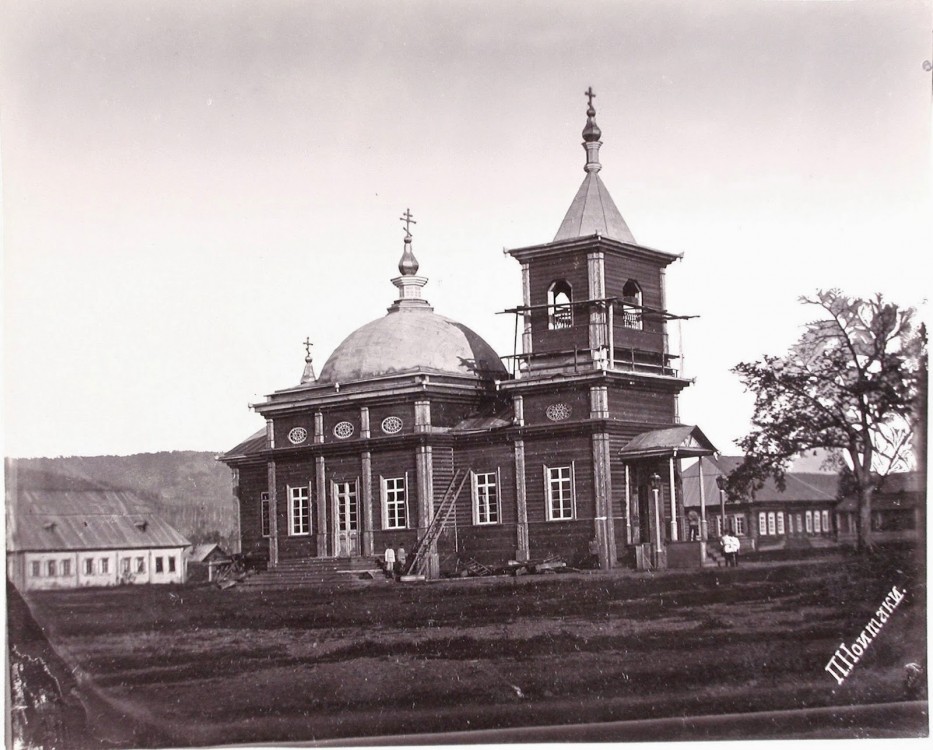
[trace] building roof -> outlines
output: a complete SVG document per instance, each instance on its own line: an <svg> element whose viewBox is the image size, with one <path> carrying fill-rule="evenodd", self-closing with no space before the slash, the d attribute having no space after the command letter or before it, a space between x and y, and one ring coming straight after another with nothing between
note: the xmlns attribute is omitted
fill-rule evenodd
<svg viewBox="0 0 933 750"><path fill-rule="evenodd" d="M636 240L632 234L603 182L597 173L591 172L586 175L571 204L554 238L554 242L598 234L622 242L636 244Z"/></svg>
<svg viewBox="0 0 933 750"><path fill-rule="evenodd" d="M207 558L216 553L220 556L226 557L226 554L217 543L204 543L194 545L185 551L185 556L190 562L203 563Z"/></svg>
<svg viewBox="0 0 933 750"><path fill-rule="evenodd" d="M322 369L317 383L324 384L353 382L381 376L414 373L458 375L483 380L505 379L509 376L497 353L477 334L466 326L434 313L430 308L403 308L393 310L383 317L366 324L349 335L335 350Z"/></svg>
<svg viewBox="0 0 933 750"><path fill-rule="evenodd" d="M885 477L880 488L873 493L871 504L872 510L888 510L911 509L920 504L925 498L926 490L922 475L916 471L889 474ZM853 495L848 495L837 505L837 510L854 512L858 509L857 497Z"/></svg>
<svg viewBox="0 0 933 750"><path fill-rule="evenodd" d="M120 490L87 489L73 490L45 489L29 489L19 486L11 491L12 510L8 533L8 549L15 551L127 549L188 546L188 540L155 513L132 492Z"/></svg>
<svg viewBox="0 0 933 750"><path fill-rule="evenodd" d="M253 434L222 455L219 459L224 461L237 458L244 458L251 455L259 454L267 448L267 429L264 427Z"/></svg>
<svg viewBox="0 0 933 750"><path fill-rule="evenodd" d="M835 502L837 496L838 476L834 474L818 473L785 473L786 486L784 491L779 490L773 479L768 479L762 488L756 492L752 502L759 503L767 502L800 503L819 501L824 502ZM707 505L719 503L719 490L715 480L720 476L727 476L745 460L742 456L707 456L682 471L684 499L684 506L700 506L699 466L702 460L703 472L703 490Z"/></svg>
<svg viewBox="0 0 933 750"><path fill-rule="evenodd" d="M640 458L669 456L683 458L710 455L717 450L696 425L679 425L672 427L649 431L638 435L622 448L620 453L623 458Z"/></svg>

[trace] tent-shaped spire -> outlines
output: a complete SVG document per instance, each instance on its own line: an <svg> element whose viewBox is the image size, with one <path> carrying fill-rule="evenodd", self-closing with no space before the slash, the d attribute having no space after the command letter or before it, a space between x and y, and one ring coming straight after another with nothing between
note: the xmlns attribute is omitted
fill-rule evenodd
<svg viewBox="0 0 933 750"><path fill-rule="evenodd" d="M553 241L565 240L596 234L623 242L635 244L635 240L604 184L598 175L601 168L598 158L599 154L601 131L595 121L595 110L591 102L595 95L590 88L586 93L589 100L587 111L587 122L583 132L583 146L588 157L585 166L586 176L571 204Z"/></svg>

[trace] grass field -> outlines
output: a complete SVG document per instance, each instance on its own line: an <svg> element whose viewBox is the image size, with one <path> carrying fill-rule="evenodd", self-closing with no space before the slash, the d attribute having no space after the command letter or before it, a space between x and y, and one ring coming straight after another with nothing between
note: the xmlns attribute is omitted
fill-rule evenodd
<svg viewBox="0 0 933 750"><path fill-rule="evenodd" d="M77 672L83 701L89 708L91 732L112 742L147 746L287 741L619 720L904 701L904 664L926 661L925 576L909 559L885 555L866 560L840 557L796 564L761 564L732 569L474 579L411 585L387 584L358 589L270 591L173 587L126 588L34 594L28 598L30 609L65 662ZM852 643L893 585L908 594L842 686L823 670L840 642Z"/></svg>

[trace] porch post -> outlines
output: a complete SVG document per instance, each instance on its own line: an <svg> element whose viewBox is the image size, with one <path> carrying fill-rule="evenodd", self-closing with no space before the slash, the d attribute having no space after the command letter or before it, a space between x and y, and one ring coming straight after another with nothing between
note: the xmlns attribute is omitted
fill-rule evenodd
<svg viewBox="0 0 933 750"><path fill-rule="evenodd" d="M626 544L631 546L632 542L631 510L630 489L630 468L628 462L625 465L625 512L626 534Z"/></svg>
<svg viewBox="0 0 933 750"><path fill-rule="evenodd" d="M671 501L671 541L678 541L677 518L676 495L674 467L674 459L673 455L669 460L669 474Z"/></svg>
<svg viewBox="0 0 933 750"><path fill-rule="evenodd" d="M703 470L703 457L701 456L698 461L699 483L699 491L701 507L701 540L706 541L708 537L708 532L705 501L705 492Z"/></svg>

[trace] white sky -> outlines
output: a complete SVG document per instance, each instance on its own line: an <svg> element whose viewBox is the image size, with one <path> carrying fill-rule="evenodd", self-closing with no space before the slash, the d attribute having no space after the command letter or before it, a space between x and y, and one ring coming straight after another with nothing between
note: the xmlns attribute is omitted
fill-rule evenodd
<svg viewBox="0 0 933 750"><path fill-rule="evenodd" d="M473 327L503 355L512 351L513 320L496 312L521 302L520 267L500 250L551 240L583 176L586 87L593 85L603 141L601 175L639 243L686 255L668 271L668 308L701 317L683 324L686 374L698 380L681 398L681 421L698 424L724 452L747 428L752 403L728 368L789 346L808 314L796 297L833 285L856 295L880 291L900 303L919 305L928 294L931 233L930 133L931 2L620 1L604 2L188 2L83 0L76 2L6 2L0 26L0 147L2 151L4 271L4 453L11 456L121 454L169 449L226 450L263 424L246 404L299 381L307 335L315 342L316 369L354 328L385 313L404 237L398 217L407 206L415 213L414 245L435 311Z"/></svg>

